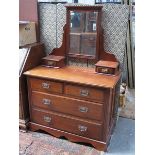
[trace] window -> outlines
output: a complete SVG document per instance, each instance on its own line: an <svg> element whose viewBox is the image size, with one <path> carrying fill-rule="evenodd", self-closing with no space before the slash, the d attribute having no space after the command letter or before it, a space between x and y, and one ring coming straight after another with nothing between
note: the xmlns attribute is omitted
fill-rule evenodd
<svg viewBox="0 0 155 155"><path fill-rule="evenodd" d="M110 3L112 3L121 4L121 0L95 0L95 4Z"/></svg>

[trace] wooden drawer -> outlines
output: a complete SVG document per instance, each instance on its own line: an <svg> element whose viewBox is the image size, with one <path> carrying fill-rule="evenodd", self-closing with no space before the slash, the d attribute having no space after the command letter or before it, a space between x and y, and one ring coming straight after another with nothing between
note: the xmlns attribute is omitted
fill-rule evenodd
<svg viewBox="0 0 155 155"><path fill-rule="evenodd" d="M79 100L61 96L53 95L42 93L36 92L32 92L32 96L31 97L32 101L32 105L37 107L46 109L47 110L51 110L63 113L72 114L70 115L79 116L85 118L97 120L101 120L100 121L102 120L103 113L102 115L103 106L102 104L98 104L86 101Z"/></svg>
<svg viewBox="0 0 155 155"><path fill-rule="evenodd" d="M32 109L32 116L31 120L35 123L36 123L50 127L65 131L79 135L90 138L98 140L101 140L101 129L102 125L101 124L88 121L80 119L76 119L68 116L63 115L59 115L55 113L50 112L46 112L34 109Z"/></svg>
<svg viewBox="0 0 155 155"><path fill-rule="evenodd" d="M77 97L88 100L93 101L100 101L102 102L104 97L104 93L103 90L100 89L81 86L69 85L65 85L65 86L64 90L65 94Z"/></svg>
<svg viewBox="0 0 155 155"><path fill-rule="evenodd" d="M42 59L42 66L56 68L60 68L65 66L65 57L63 56L49 55L43 58Z"/></svg>
<svg viewBox="0 0 155 155"><path fill-rule="evenodd" d="M63 84L58 82L49 81L49 80L40 79L30 78L30 82L29 80L31 87L32 91L39 91L49 93L53 92L56 93L62 93L63 91Z"/></svg>
<svg viewBox="0 0 155 155"><path fill-rule="evenodd" d="M119 69L119 63L117 62L109 61L105 61L101 60L99 61L95 64L96 68L95 66L95 71L99 73L108 74L116 75L118 73Z"/></svg>
<svg viewBox="0 0 155 155"><path fill-rule="evenodd" d="M113 74L114 75L115 74L115 70L111 68L105 67L97 67L96 70L96 72L106 74Z"/></svg>

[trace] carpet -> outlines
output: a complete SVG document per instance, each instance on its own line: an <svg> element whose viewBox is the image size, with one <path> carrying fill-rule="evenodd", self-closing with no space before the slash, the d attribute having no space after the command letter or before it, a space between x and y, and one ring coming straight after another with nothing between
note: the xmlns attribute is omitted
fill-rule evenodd
<svg viewBox="0 0 155 155"><path fill-rule="evenodd" d="M36 132L30 132L32 131L24 132L26 133L20 131L19 134L19 155L103 155L104 153L103 151L99 151L90 146L82 145L77 143L73 143L66 140L67 139L56 138L50 135L44 133Z"/></svg>

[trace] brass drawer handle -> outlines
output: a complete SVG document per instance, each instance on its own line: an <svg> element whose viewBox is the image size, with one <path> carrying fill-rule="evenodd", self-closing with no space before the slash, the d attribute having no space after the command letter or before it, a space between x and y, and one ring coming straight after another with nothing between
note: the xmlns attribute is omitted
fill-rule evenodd
<svg viewBox="0 0 155 155"><path fill-rule="evenodd" d="M51 117L45 116L43 118L45 122L50 123L51 121Z"/></svg>
<svg viewBox="0 0 155 155"><path fill-rule="evenodd" d="M79 125L78 127L81 132L86 132L87 131L87 127L85 126Z"/></svg>
<svg viewBox="0 0 155 155"><path fill-rule="evenodd" d="M88 108L87 107L79 106L79 111L84 113L88 112Z"/></svg>
<svg viewBox="0 0 155 155"><path fill-rule="evenodd" d="M84 89L80 90L80 95L85 97L89 95L89 91L87 90L82 90Z"/></svg>
<svg viewBox="0 0 155 155"><path fill-rule="evenodd" d="M50 105L51 104L51 100L44 98L42 101L43 104L46 105Z"/></svg>
<svg viewBox="0 0 155 155"><path fill-rule="evenodd" d="M54 65L54 62L52 61L48 61L48 65Z"/></svg>
<svg viewBox="0 0 155 155"><path fill-rule="evenodd" d="M101 71L105 73L109 72L108 71L108 69L106 68L102 68Z"/></svg>
<svg viewBox="0 0 155 155"><path fill-rule="evenodd" d="M49 83L44 82L43 81L42 86L44 89L49 89L50 85Z"/></svg>

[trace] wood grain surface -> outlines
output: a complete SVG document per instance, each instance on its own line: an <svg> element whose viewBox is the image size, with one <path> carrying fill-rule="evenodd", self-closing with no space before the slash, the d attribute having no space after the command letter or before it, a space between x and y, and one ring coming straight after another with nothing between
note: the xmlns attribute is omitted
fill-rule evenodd
<svg viewBox="0 0 155 155"><path fill-rule="evenodd" d="M120 74L116 75L117 76L112 76L96 74L95 69L90 69L86 68L86 69L73 66L68 66L61 68L58 69L54 68L47 68L40 66L37 67L24 73L26 75L34 77L58 80L59 81L65 81L78 84L77 83L85 85L88 85L105 88L114 88L114 87L118 81L120 77Z"/></svg>

